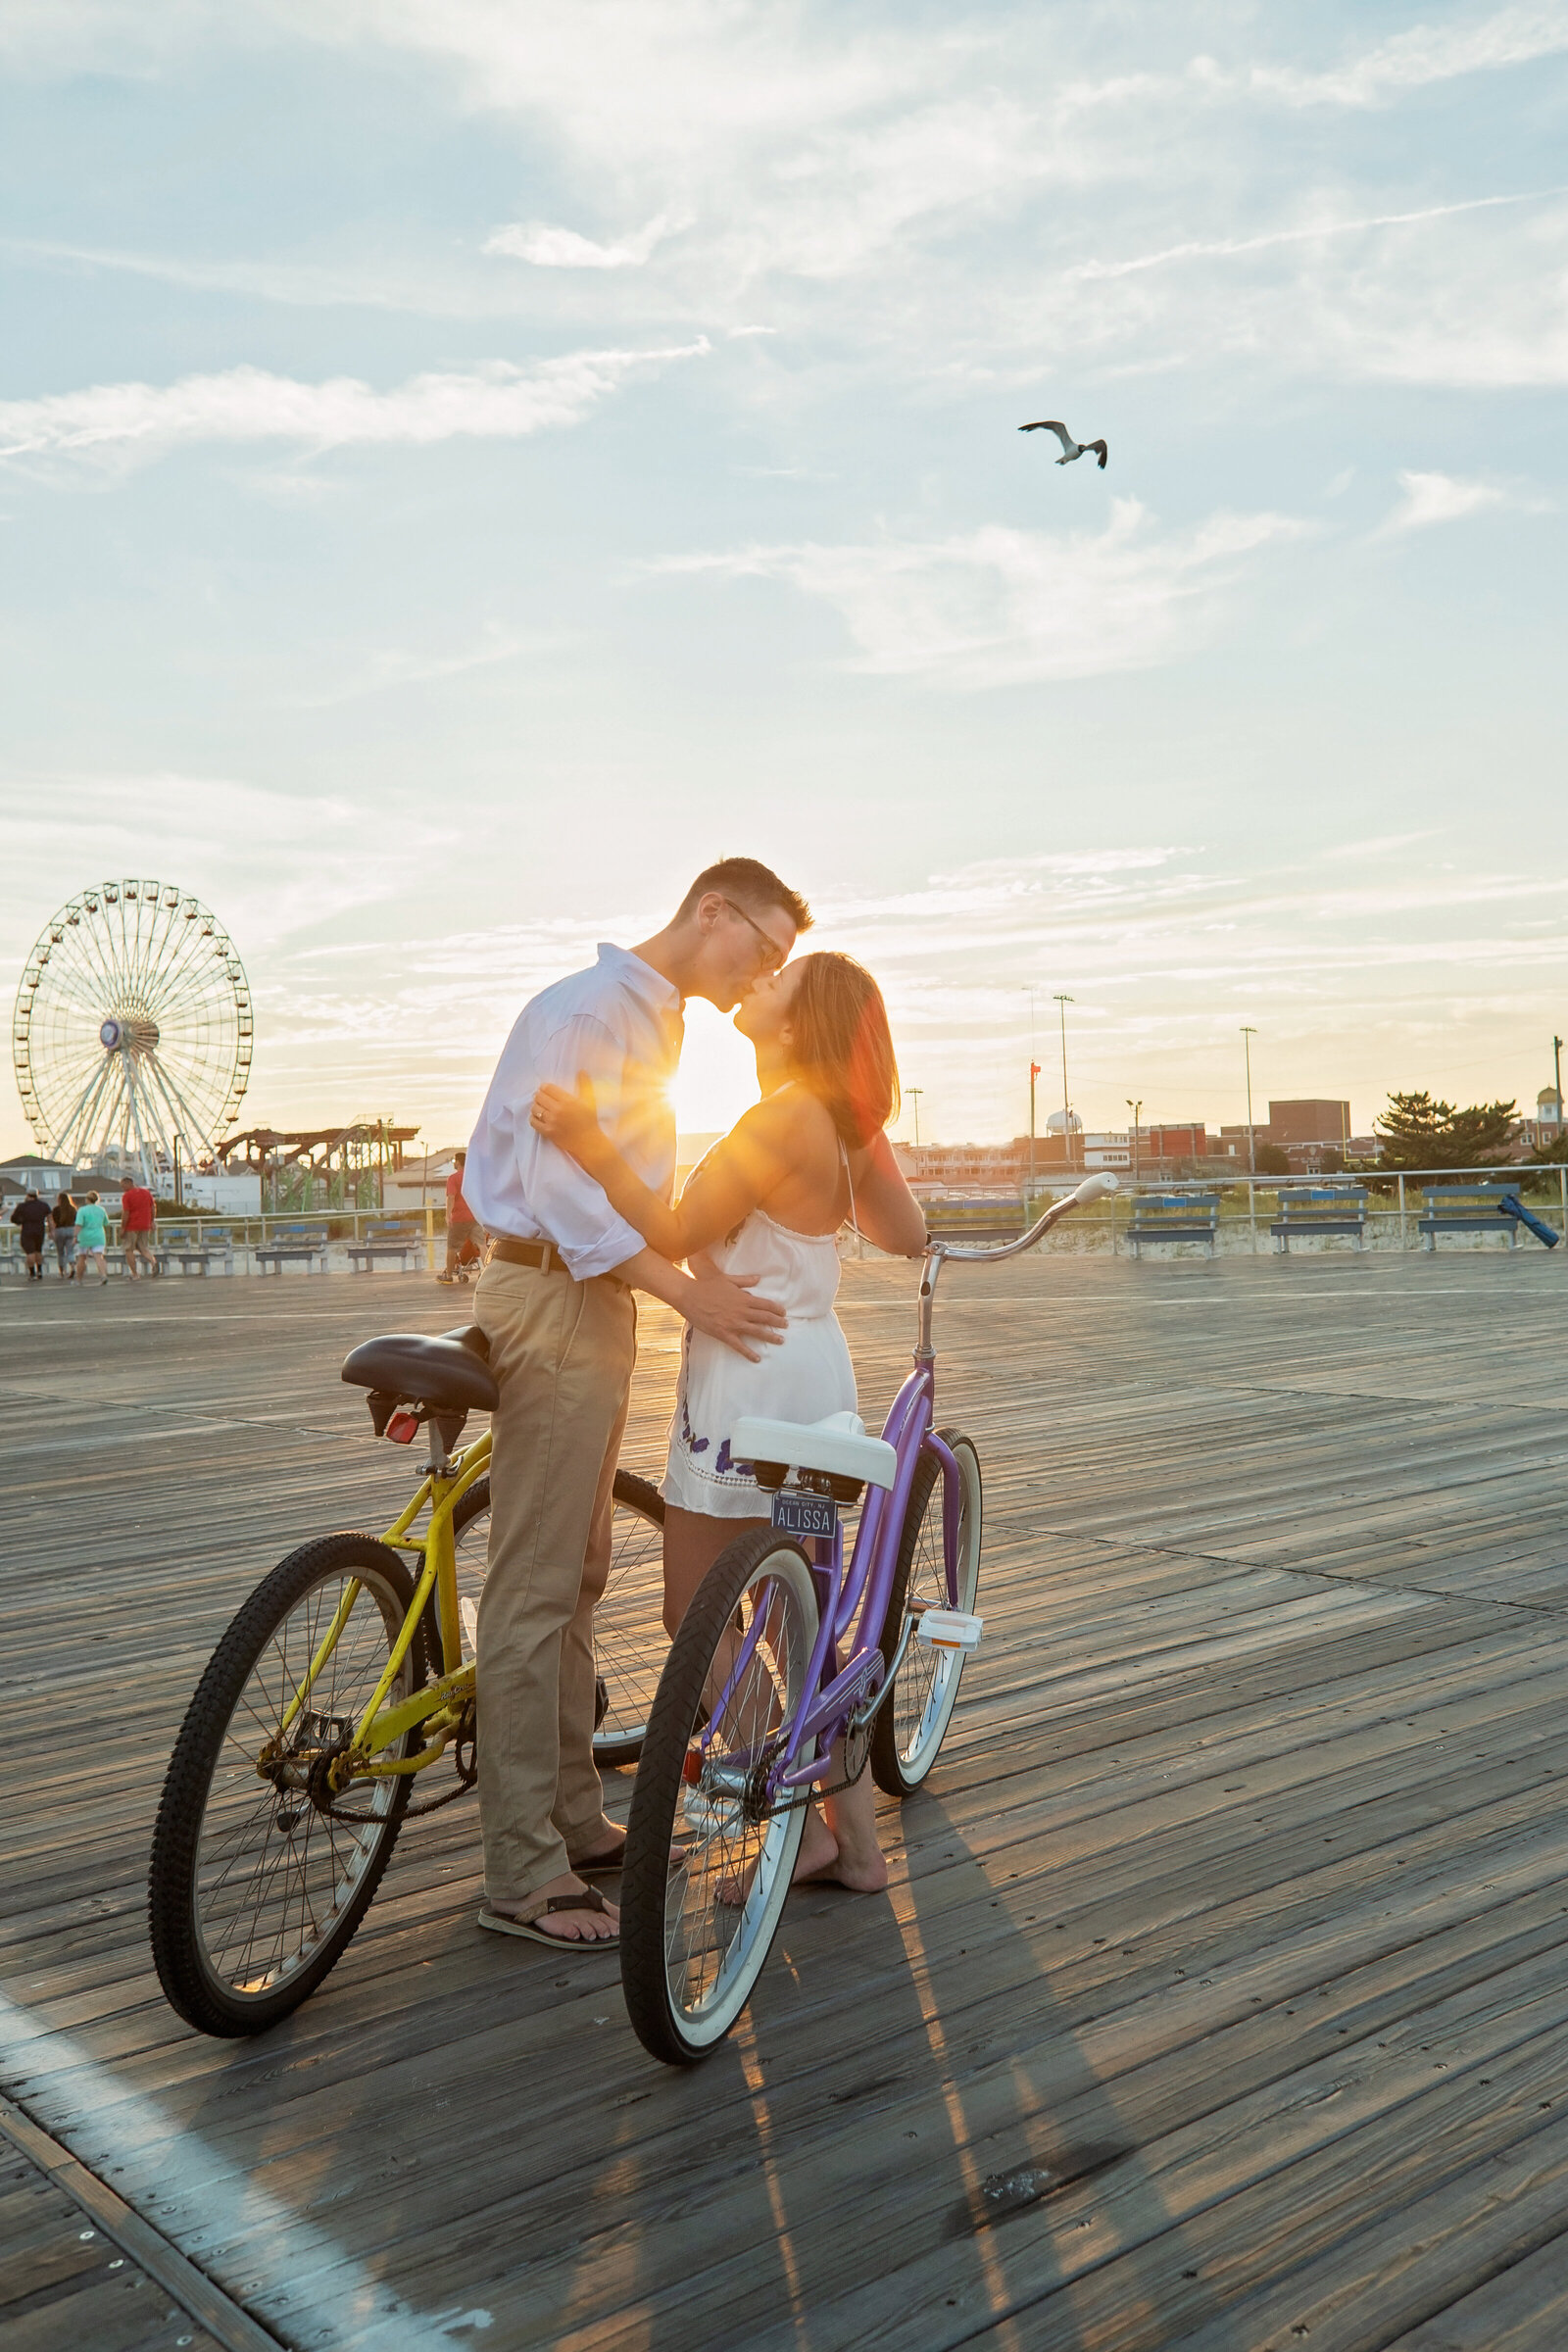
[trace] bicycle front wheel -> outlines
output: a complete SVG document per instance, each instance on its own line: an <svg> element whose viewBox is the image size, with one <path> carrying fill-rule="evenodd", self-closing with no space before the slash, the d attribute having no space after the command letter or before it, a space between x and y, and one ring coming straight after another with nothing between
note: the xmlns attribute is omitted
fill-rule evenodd
<svg viewBox="0 0 1568 2352"><path fill-rule="evenodd" d="M768 1772L803 1697L818 1623L811 1574L802 1548L764 1529L736 1539L710 1568L674 1639L652 1710L630 1812L621 1891L622 1981L631 2023L648 2051L669 2064L694 2064L721 2041L745 2005L765 1963L787 1895L805 1825L805 1788L769 1798ZM686 1846L684 1865L671 1871L668 1859L672 1838Z"/></svg>
<svg viewBox="0 0 1568 2352"><path fill-rule="evenodd" d="M668 1643L662 1621L662 1553L663 1500L657 1488L636 1474L618 1468L614 1476L611 1561L605 1592L595 1612L595 1647L601 1697L593 1743L595 1758L604 1767L636 1764ZM490 1480L485 1475L460 1498L453 1520L459 1603L465 1655L471 1657L478 1602L487 1567L491 1502ZM439 1661L440 1645L433 1633L434 1606L431 1602L431 1656Z"/></svg>
<svg viewBox="0 0 1568 2352"><path fill-rule="evenodd" d="M973 1612L977 1595L983 1510L982 1482L977 1450L964 1433L949 1428L938 1433L956 1457L959 1476L956 1595L950 1605L945 1563L943 1491L936 1455L923 1450L914 1472L882 1638L883 1652L890 1671L906 1618L930 1607ZM964 1653L937 1648L910 1638L892 1691L880 1707L872 1726L871 1761L874 1780L886 1793L903 1798L913 1793L933 1767L956 1705Z"/></svg>
<svg viewBox="0 0 1568 2352"><path fill-rule="evenodd" d="M407 1775L357 1783L335 1797L326 1793L320 1760L347 1740L375 1690L413 1598L413 1579L397 1554L369 1537L344 1534L309 1544L285 1558L255 1592L224 1634L195 1692L172 1752L155 1827L149 1884L149 1924L155 1963L166 1996L192 2027L215 2035L254 2034L280 2021L321 1982L351 1940L390 1858L410 1793ZM341 1608L344 1621L302 1708L285 1729L284 1717ZM390 1705L410 1695L417 1673L415 1642L389 1693ZM406 1753L418 1735L405 1735L387 1755Z"/></svg>

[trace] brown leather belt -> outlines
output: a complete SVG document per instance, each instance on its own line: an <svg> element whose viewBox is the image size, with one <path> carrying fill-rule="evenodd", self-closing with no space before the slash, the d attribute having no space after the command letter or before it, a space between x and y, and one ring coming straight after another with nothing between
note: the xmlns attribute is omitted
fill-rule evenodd
<svg viewBox="0 0 1568 2352"><path fill-rule="evenodd" d="M519 1264L547 1272L554 1270L567 1271L564 1260L553 1243L543 1239L525 1239L503 1235L493 1236L490 1247L492 1256L507 1262Z"/></svg>

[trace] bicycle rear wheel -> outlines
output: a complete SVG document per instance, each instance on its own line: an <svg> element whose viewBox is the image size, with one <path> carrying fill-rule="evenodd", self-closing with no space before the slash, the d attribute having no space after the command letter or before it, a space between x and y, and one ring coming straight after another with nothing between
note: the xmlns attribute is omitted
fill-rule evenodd
<svg viewBox="0 0 1568 2352"><path fill-rule="evenodd" d="M668 2064L694 2064L718 2043L739 2016L765 1963L790 1884L806 1821L804 1788L770 1811L764 1788L767 1766L803 1697L818 1621L810 1571L801 1547L764 1529L736 1539L710 1568L674 1639L652 1710L631 1807L621 1886L622 1981L630 2019L646 2049ZM686 1844L686 1863L672 1872L667 1858L673 1837Z"/></svg>
<svg viewBox="0 0 1568 2352"><path fill-rule="evenodd" d="M907 1797L923 1783L935 1762L955 1707L964 1660L962 1651L937 1649L911 1637L892 1690L872 1724L871 1765L876 1785L892 1796ZM949 1607L943 1529L943 1486L935 1455L922 1450L913 1478L881 1642L890 1672L906 1617L928 1607ZM960 1487L956 1607L972 1614L977 1594L983 1512L982 1481L977 1452L970 1439L956 1428L938 1433L957 1458Z"/></svg>
<svg viewBox="0 0 1568 2352"><path fill-rule="evenodd" d="M625 1766L637 1763L668 1643L662 1621L662 1535L664 1502L657 1488L632 1472L615 1471L611 1563L605 1592L595 1613L595 1647L603 1701L594 1737L594 1755L602 1766ZM473 1644L467 1622L476 1612L487 1565L491 1500L489 1476L479 1479L462 1497L454 1512L454 1540L465 1656L472 1656ZM439 1672L440 1643L434 1633L432 1596L427 1635L435 1672Z"/></svg>
<svg viewBox="0 0 1568 2352"><path fill-rule="evenodd" d="M387 1865L410 1795L407 1775L358 1783L333 1799L320 1785L320 1759L348 1737L376 1688L413 1598L413 1579L397 1554L369 1537L343 1533L308 1544L286 1557L257 1589L226 1630L197 1688L172 1754L155 1827L149 1880L149 1928L158 1976L171 2004L196 2029L218 2036L259 2034L292 2011L326 1976L355 1933ZM352 1585L359 1589L303 1709L284 1731L283 1717ZM415 1688L415 1642L388 1695L394 1705ZM386 1751L403 1755L419 1741L412 1733Z"/></svg>

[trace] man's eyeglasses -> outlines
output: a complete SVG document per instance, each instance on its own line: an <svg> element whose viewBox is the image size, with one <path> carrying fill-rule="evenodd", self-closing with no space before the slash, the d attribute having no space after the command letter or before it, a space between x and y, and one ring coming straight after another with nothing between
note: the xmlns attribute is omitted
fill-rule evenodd
<svg viewBox="0 0 1568 2352"><path fill-rule="evenodd" d="M737 904L725 897L722 902L728 910L741 918L753 931L764 952L759 969L770 973L776 972L787 959L789 949L783 948Z"/></svg>

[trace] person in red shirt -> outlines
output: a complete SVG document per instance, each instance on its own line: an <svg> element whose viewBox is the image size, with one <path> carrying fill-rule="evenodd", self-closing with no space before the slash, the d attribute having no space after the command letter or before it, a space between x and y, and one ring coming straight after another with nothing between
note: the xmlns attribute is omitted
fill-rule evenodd
<svg viewBox="0 0 1568 2352"><path fill-rule="evenodd" d="M456 1165L446 1181L447 1216L446 1254L444 1269L436 1279L449 1284L461 1279L466 1265L476 1265L482 1260L484 1236L463 1194L463 1176L466 1155L466 1149L456 1152Z"/></svg>
<svg viewBox="0 0 1568 2352"><path fill-rule="evenodd" d="M140 1279L139 1261L144 1262L150 1275L156 1275L158 1268L152 1241L156 1213L154 1198L150 1190L141 1184L131 1184L122 1193L121 1207L121 1224L126 1273L134 1280Z"/></svg>

